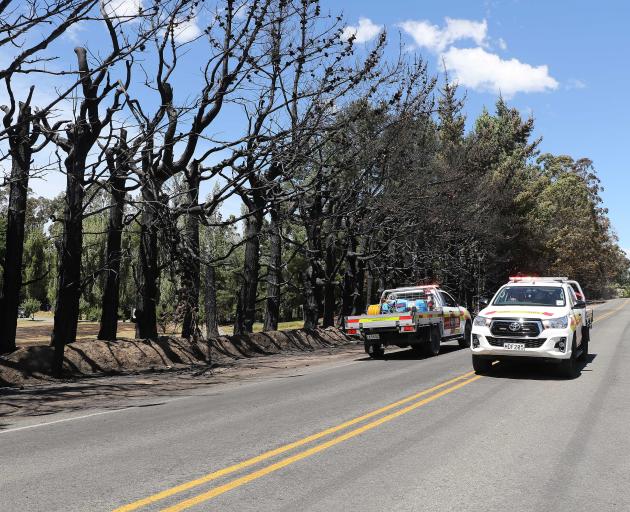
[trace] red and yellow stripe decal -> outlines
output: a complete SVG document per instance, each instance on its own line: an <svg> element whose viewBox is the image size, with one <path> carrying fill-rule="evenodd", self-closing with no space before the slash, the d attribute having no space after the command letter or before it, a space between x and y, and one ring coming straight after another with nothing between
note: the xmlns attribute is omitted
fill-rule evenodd
<svg viewBox="0 0 630 512"><path fill-rule="evenodd" d="M405 321L412 320L412 315L401 315L399 316L392 316L372 318L358 318L348 319L346 323L363 323L371 322L394 321Z"/></svg>
<svg viewBox="0 0 630 512"><path fill-rule="evenodd" d="M502 310L498 311L490 311L484 314L489 315L490 315L502 313L515 314L524 314L535 315L552 316L555 314L551 312L528 311L522 310Z"/></svg>

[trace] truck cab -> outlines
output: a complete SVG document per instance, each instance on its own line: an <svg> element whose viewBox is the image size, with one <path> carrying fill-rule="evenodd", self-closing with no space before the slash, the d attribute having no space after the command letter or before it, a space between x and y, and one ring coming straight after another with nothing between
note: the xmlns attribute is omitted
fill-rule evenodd
<svg viewBox="0 0 630 512"><path fill-rule="evenodd" d="M495 360L515 360L525 358L534 358L558 364L561 373L568 378L576 376L578 361L585 361L588 354L588 346L593 315L592 309L588 308L583 290L578 282L564 277L518 277L510 278L509 282L500 288L494 296L479 313L473 323L471 338L472 361L474 370L481 374L489 372Z"/></svg>

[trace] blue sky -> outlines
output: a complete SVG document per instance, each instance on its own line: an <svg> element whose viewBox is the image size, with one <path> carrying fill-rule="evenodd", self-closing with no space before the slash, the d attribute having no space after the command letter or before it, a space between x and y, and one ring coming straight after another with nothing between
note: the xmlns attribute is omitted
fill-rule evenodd
<svg viewBox="0 0 630 512"><path fill-rule="evenodd" d="M527 115L531 112L536 122L536 134L543 137L541 151L592 159L605 188L603 197L622 247L630 250L630 177L627 154L630 144L630 102L627 95L630 90L630 31L627 24L630 17L630 2L620 0L588 1L495 0L422 1L400 0L386 2L349 0L337 1L324 0L323 5L334 11L342 9L349 24L359 28L359 18L367 18L373 25L385 27L392 39L402 32L404 43L411 45L428 60L435 72L444 55L461 55L459 60L451 59L451 76L458 78L468 93L466 111L471 120L479 114L484 105L491 107L497 97L493 84L504 93L512 87L507 101ZM451 23L450 30L445 18L475 22L468 25ZM401 27L417 29L416 39ZM513 59L531 67L504 64ZM485 37L481 38L479 27L485 21ZM452 40L463 33L472 37ZM364 21L364 33L371 25ZM539 66L547 66L546 75ZM410 20L416 23L400 25ZM464 54L463 49L474 49Z"/></svg>
<svg viewBox="0 0 630 512"><path fill-rule="evenodd" d="M417 1L405 0L390 1L322 0L323 11L343 13L351 31L357 31L357 39L369 46L382 27L388 31L393 53L401 37L406 51L419 53L427 60L433 73L444 62L467 95L466 112L471 123L484 106L492 108L499 92L526 116L532 114L536 123L536 136L543 136L541 151L592 158L605 188L603 196L623 248L630 249L630 174L627 168L626 150L630 145L630 103L626 95L630 89L630 31L626 28L630 14L630 2L605 0L596 4L584 1L500 0ZM90 38L101 37L89 26L79 26L68 32L53 51L59 55L72 55L72 47ZM46 178L30 182L35 193L53 197L62 190L66 180L61 173L50 173ZM181 66L182 76L190 76L198 70L199 61L189 56L189 61ZM147 0L114 0L117 4L134 6ZM197 34L202 21L185 28L191 36ZM226 209L230 212L238 212L238 200L232 199ZM41 83L37 94L46 95Z"/></svg>

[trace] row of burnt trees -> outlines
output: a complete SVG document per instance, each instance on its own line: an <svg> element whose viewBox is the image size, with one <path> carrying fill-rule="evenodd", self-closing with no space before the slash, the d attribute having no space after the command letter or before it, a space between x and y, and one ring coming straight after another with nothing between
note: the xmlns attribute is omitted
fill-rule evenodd
<svg viewBox="0 0 630 512"><path fill-rule="evenodd" d="M341 19L322 15L317 1L257 0L246 2L224 1L210 7L185 0L158 2L134 12L121 9L121 2L65 0L46 2L1 2L3 45L10 41L15 49L14 60L2 71L8 103L3 120L3 161L12 163L5 183L10 189L6 258L4 264L0 348L4 353L14 349L24 238L24 215L30 175L44 171L45 165L34 166L34 153L43 152L66 180L63 218L52 219L64 228L58 241L58 274L52 338L57 371L62 367L64 346L76 338L81 291L98 273L106 275L102 301L100 339L116 339L120 282L121 232L131 223L139 227L140 245L135 266L137 337L157 338L158 282L162 271L159 250L170 255L166 265L174 266L180 277L179 303L183 337L200 335L199 306L201 267L221 264L202 257L199 236L200 224L208 224L224 200L238 194L246 208L242 218L245 257L234 332L251 332L255 318L260 280L260 243L268 218L272 253L268 267L267 329L277 328L282 280L282 217L303 215L307 243L293 242L310 263L304 282L311 325L317 319L311 302L323 279L317 269L317 221L338 223L339 216L325 209L323 194L335 187L335 172L329 169L329 146L352 120L343 112L348 103L382 101L412 116L420 80L425 72L421 65L383 64L384 36L358 60L351 40L344 37ZM110 196L106 257L103 267L89 275L81 271L85 218L98 213L90 209L91 200L104 189ZM76 47L73 65L67 55L58 63L50 56L65 49L63 34L80 23L93 28L96 48ZM52 100L40 101L35 78L25 99L20 98L25 80L42 76L61 79ZM201 202L199 190L203 181L216 181L215 194ZM168 182L183 177L184 192L169 196ZM31 44L42 23L55 27L36 44Z"/></svg>

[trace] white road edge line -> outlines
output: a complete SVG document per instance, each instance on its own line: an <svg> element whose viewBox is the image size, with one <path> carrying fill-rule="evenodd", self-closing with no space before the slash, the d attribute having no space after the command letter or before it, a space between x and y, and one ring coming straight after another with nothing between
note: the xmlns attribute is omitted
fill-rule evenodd
<svg viewBox="0 0 630 512"><path fill-rule="evenodd" d="M141 408L144 406L142 405L133 405L129 406L105 411L101 411L89 414L79 416L75 416L52 421L33 424L4 430L0 430L0 435L2 434L50 425L75 420L83 419L96 416L120 412ZM194 395L183 395L185 396L172 397L168 399L163 403L167 403L187 398Z"/></svg>
<svg viewBox="0 0 630 512"><path fill-rule="evenodd" d="M81 419L87 418L95 416L113 413L131 409L135 408L135 406L128 407L106 411L102 411L80 416L75 416L71 417L48 422L40 423L19 427L14 428L6 430L0 430L0 435L12 432L29 429L64 422Z"/></svg>

